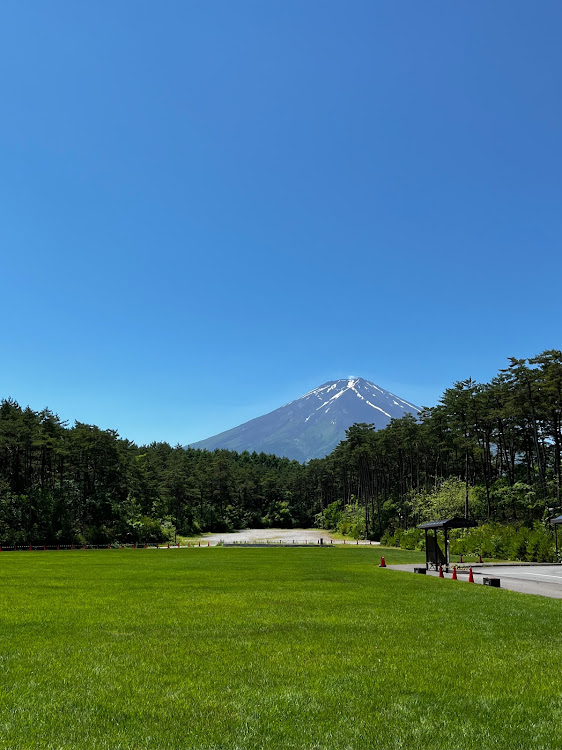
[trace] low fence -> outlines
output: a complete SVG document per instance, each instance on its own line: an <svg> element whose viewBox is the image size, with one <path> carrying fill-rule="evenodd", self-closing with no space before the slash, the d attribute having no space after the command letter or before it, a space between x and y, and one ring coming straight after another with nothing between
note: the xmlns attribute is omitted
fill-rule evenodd
<svg viewBox="0 0 562 750"><path fill-rule="evenodd" d="M356 545L370 546L374 543L370 540L343 540L321 539L297 539L289 540L285 539L256 541L241 541L221 542L222 546L229 547L275 547L320 546L328 547L338 545L358 546Z"/></svg>
<svg viewBox="0 0 562 750"><path fill-rule="evenodd" d="M19 551L58 551L81 550L102 550L145 549L164 549L198 547L209 547L210 543L201 542L182 544L178 543L166 543L162 544L150 543L139 543L117 544L102 545L80 544L39 545L7 546L0 546L0 552Z"/></svg>
<svg viewBox="0 0 562 750"><path fill-rule="evenodd" d="M102 545L82 544L32 545L0 546L0 552L19 551L49 551L92 550L159 549L197 548L214 546L235 547L328 547L338 545L359 546L357 545L369 546L373 545L373 541L361 540L294 539L290 541L281 539L279 540L247 541L234 541L228 542L221 540L212 545L209 541L201 540L196 542L159 544L155 543L135 543Z"/></svg>

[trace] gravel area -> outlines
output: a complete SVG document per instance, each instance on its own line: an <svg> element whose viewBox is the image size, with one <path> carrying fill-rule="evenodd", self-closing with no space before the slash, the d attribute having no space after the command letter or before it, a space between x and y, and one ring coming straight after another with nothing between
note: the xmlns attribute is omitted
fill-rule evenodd
<svg viewBox="0 0 562 750"><path fill-rule="evenodd" d="M271 528L267 529L247 529L229 533L223 532L201 536L202 541L215 545L220 542L231 543L256 543L263 542L292 544L305 543L317 543L319 539L323 538L325 543L343 544L343 541L334 539L330 532L322 529L282 529ZM346 544L356 544L355 540L346 540ZM361 541L358 543L369 545L369 542ZM371 544L379 544L374 542Z"/></svg>

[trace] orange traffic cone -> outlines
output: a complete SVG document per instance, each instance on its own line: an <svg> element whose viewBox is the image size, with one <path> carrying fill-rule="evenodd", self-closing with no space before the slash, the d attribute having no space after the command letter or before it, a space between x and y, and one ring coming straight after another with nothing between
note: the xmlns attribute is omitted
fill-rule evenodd
<svg viewBox="0 0 562 750"><path fill-rule="evenodd" d="M379 566L379 567L383 568L386 567L385 557L383 555L381 558L381 562Z"/></svg>
<svg viewBox="0 0 562 750"><path fill-rule="evenodd" d="M441 564L439 567L439 576L440 578L444 578L443 568Z"/></svg>
<svg viewBox="0 0 562 750"><path fill-rule="evenodd" d="M457 575L457 573L456 566L453 566L452 580L458 580Z"/></svg>
<svg viewBox="0 0 562 750"><path fill-rule="evenodd" d="M473 574L472 567L469 568L469 573L468 582L474 583L474 579Z"/></svg>

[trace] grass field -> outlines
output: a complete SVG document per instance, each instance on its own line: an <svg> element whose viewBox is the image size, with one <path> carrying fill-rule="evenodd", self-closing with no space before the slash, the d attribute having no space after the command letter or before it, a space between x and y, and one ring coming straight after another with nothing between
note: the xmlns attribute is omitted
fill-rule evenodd
<svg viewBox="0 0 562 750"><path fill-rule="evenodd" d="M0 553L0 748L132 748L395 748L459 750L562 748L562 603L556 600L379 569L380 551L374 548L132 550ZM387 563L415 562L421 554L385 549Z"/></svg>

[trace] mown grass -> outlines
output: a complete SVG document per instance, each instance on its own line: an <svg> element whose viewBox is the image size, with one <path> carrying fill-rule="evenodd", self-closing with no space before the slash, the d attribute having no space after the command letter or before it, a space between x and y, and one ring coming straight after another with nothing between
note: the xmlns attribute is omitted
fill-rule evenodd
<svg viewBox="0 0 562 750"><path fill-rule="evenodd" d="M560 670L562 610L560 601L380 569L378 548L352 548L132 550L0 553L0 746L4 748L335 748L433 748L468 750L561 747L562 681ZM410 562L417 553L386 549L387 563Z"/></svg>

